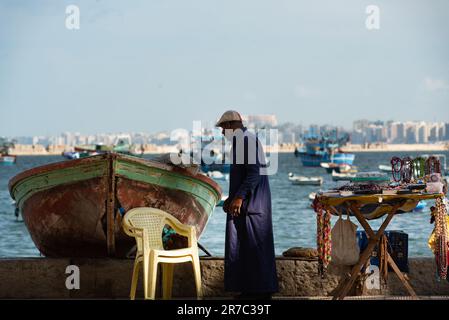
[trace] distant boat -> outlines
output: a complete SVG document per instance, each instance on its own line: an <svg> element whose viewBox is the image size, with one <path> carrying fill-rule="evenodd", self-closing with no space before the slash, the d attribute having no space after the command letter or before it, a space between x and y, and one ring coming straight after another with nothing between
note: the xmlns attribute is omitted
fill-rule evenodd
<svg viewBox="0 0 449 320"><path fill-rule="evenodd" d="M391 181L389 180L391 180L389 175L385 173L376 171L372 171L374 172L362 172L355 174L355 177L350 178L351 182L362 183L386 183Z"/></svg>
<svg viewBox="0 0 449 320"><path fill-rule="evenodd" d="M211 178L215 180L229 180L229 174L225 174L219 171L208 171L206 175Z"/></svg>
<svg viewBox="0 0 449 320"><path fill-rule="evenodd" d="M74 151L76 152L64 152L63 151L62 156L70 160L83 158L94 154L87 152L80 152Z"/></svg>
<svg viewBox="0 0 449 320"><path fill-rule="evenodd" d="M358 167L356 166L351 166L353 165L349 166L350 165L346 166L340 169L340 173L357 173L358 171Z"/></svg>
<svg viewBox="0 0 449 320"><path fill-rule="evenodd" d="M315 192L311 192L308 197L309 197L309 200L313 200L311 201L315 200L316 196L317 193Z"/></svg>
<svg viewBox="0 0 449 320"><path fill-rule="evenodd" d="M379 164L378 169L383 172L387 172L391 173L392 172L392 168L391 165L380 165Z"/></svg>
<svg viewBox="0 0 449 320"><path fill-rule="evenodd" d="M412 210L416 212L420 212L422 211L426 208L427 204L427 202L423 200L419 201L415 208Z"/></svg>
<svg viewBox="0 0 449 320"><path fill-rule="evenodd" d="M114 145L92 144L94 145L81 145L75 146L75 152L73 155L79 154L79 158L111 152L117 153L134 156L141 156L142 154L135 151L135 146L131 144L125 143L121 140L118 144Z"/></svg>
<svg viewBox="0 0 449 320"><path fill-rule="evenodd" d="M332 173L332 171L334 171L338 173L352 173L357 172L357 168L356 166L352 166L348 164L338 164L330 162L323 162L319 165L324 168L325 168L327 173Z"/></svg>
<svg viewBox="0 0 449 320"><path fill-rule="evenodd" d="M0 164L11 165L15 164L16 162L16 156L14 155L1 155L0 158Z"/></svg>
<svg viewBox="0 0 449 320"><path fill-rule="evenodd" d="M16 158L18 158L14 155L10 154L10 150L14 148L15 145L14 142L10 142L4 139L5 138L0 138L0 164L2 164L11 165L16 163Z"/></svg>
<svg viewBox="0 0 449 320"><path fill-rule="evenodd" d="M336 139L310 137L306 139L304 147L301 151L297 153L303 165L307 167L319 167L322 162L328 162L338 164L347 164L352 165L355 158L354 154L342 152L339 147L348 141L344 139Z"/></svg>
<svg viewBox="0 0 449 320"><path fill-rule="evenodd" d="M351 180L351 179L356 177L356 174L350 173L338 173L334 171L332 173L332 178L334 181Z"/></svg>
<svg viewBox="0 0 449 320"><path fill-rule="evenodd" d="M301 176L297 176L292 173L289 173L289 180L290 180L292 184L299 185L322 185L323 181L323 178L321 177L311 177Z"/></svg>
<svg viewBox="0 0 449 320"><path fill-rule="evenodd" d="M207 159L204 159L202 155L201 160L201 169L204 173L217 171L222 173L223 174L229 174L230 172L230 163L224 163L225 160L222 153L216 150L211 150L210 155L205 158Z"/></svg>
<svg viewBox="0 0 449 320"><path fill-rule="evenodd" d="M9 189L11 196L16 202L33 241L42 254L49 257L126 257L135 245L135 241L123 232L121 226L122 215L132 208L141 207L154 207L164 210L184 223L195 227L199 239L216 205L221 200L221 190L217 183L202 174L197 174L187 169L154 161L147 160L115 153L106 153L100 155L79 159L54 163L27 170L9 180Z"/></svg>

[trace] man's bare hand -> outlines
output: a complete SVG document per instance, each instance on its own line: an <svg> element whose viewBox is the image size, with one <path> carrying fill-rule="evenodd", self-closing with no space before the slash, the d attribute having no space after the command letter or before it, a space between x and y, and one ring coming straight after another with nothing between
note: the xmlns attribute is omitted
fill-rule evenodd
<svg viewBox="0 0 449 320"><path fill-rule="evenodd" d="M243 200L244 199L237 197L233 199L229 206L229 213L234 216L236 217L240 214L241 210L242 202L243 204Z"/></svg>

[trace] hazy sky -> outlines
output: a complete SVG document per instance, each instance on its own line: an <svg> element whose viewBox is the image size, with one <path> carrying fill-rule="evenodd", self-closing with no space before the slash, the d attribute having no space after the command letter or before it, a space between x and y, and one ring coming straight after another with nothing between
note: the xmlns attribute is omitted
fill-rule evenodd
<svg viewBox="0 0 449 320"><path fill-rule="evenodd" d="M130 131L153 132L181 127L191 129L193 120L215 120L225 109L234 108L244 113L275 113L281 122L290 121L304 124L327 123L350 127L353 120L363 118L374 119L449 121L449 1L429 1L393 0L383 1L339 0L317 1L281 0L176 0L88 1L0 0L0 136L57 134L64 131L88 133ZM365 25L366 5L375 4L380 8L380 30L368 30ZM80 10L80 30L67 30L65 23L68 4L76 4Z"/></svg>

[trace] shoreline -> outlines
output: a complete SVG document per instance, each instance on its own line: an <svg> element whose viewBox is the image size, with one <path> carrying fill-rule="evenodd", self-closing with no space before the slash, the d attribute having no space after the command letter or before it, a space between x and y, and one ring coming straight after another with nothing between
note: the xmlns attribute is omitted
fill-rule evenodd
<svg viewBox="0 0 449 320"><path fill-rule="evenodd" d="M449 143L447 144L373 144L369 145L351 144L345 146L340 149L344 152L349 153L376 152L427 152L425 153L445 152L449 151ZM22 156L47 156L62 155L63 152L69 151L73 151L75 147L62 145L53 145L46 147L42 145L17 145L9 151L11 155ZM143 154L161 154L174 152L178 151L175 146L161 145L143 145L144 150ZM293 153L296 148L301 148L301 144L283 144L276 147L266 146L264 151L271 153L276 149L278 153Z"/></svg>
<svg viewBox="0 0 449 320"><path fill-rule="evenodd" d="M344 152L442 152L449 151L449 144L373 144L371 145L348 145L341 148Z"/></svg>

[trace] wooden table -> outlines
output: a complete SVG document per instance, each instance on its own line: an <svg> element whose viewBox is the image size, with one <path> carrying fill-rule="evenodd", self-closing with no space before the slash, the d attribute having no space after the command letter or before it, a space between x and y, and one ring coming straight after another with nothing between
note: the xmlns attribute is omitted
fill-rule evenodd
<svg viewBox="0 0 449 320"><path fill-rule="evenodd" d="M336 300L344 299L354 284L360 273L363 267L367 262L376 246L384 233L385 230L392 219L406 202L434 199L445 196L442 194L429 194L425 193L399 194L390 195L386 194L360 195L356 195L342 196L338 194L332 194L328 195L324 194L318 194L316 199L322 206L333 214L341 215L342 207L346 209L348 213L355 216L366 232L369 239L367 247L360 255L358 262L353 266L350 277L342 280L337 288L339 288L332 298ZM365 204L382 203L390 206L386 217L376 234L370 226L360 208ZM387 252L387 258L388 264L393 270L411 296L417 299L417 295L409 283L391 257Z"/></svg>

